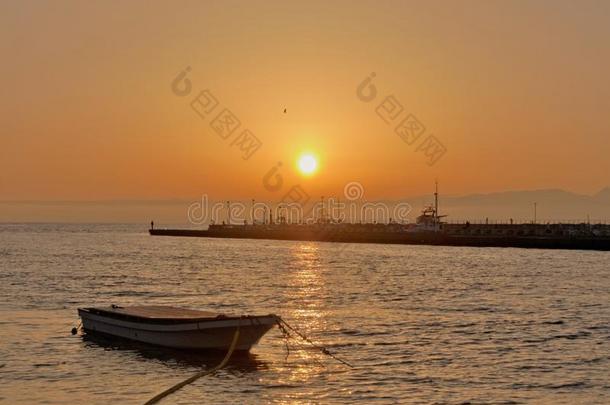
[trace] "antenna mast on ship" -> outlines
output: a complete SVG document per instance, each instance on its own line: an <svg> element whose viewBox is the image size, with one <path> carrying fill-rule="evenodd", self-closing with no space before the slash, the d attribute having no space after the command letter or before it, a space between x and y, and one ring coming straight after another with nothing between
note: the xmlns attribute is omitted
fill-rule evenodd
<svg viewBox="0 0 610 405"><path fill-rule="evenodd" d="M435 224L438 224L439 220L438 207L438 180L435 180L435 194L434 192L435 198L435 205L434 212L435 220Z"/></svg>

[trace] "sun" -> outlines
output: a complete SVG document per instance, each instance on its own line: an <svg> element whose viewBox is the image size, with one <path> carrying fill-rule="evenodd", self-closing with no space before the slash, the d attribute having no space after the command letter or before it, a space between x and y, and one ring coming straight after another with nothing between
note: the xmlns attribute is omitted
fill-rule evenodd
<svg viewBox="0 0 610 405"><path fill-rule="evenodd" d="M309 153L301 155L298 161L298 167L300 172L305 175L310 175L314 173L317 169L318 163L316 157Z"/></svg>

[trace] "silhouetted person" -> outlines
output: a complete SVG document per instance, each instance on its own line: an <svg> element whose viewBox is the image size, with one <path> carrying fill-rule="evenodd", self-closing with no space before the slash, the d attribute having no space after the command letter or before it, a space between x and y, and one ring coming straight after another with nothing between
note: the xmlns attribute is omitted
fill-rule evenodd
<svg viewBox="0 0 610 405"><path fill-rule="evenodd" d="M151 230L155 229L154 228L154 221L151 221Z"/></svg>

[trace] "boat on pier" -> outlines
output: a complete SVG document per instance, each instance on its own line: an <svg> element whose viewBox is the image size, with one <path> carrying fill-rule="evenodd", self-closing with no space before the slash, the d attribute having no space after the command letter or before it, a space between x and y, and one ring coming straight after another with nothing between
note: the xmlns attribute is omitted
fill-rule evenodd
<svg viewBox="0 0 610 405"><path fill-rule="evenodd" d="M211 224L206 230L187 229L150 229L149 234L155 236L166 236L290 240L353 243L367 243L489 247L501 247L593 250L610 251L610 225L585 223L575 224L556 223L552 224L529 223L515 224L495 224L487 222L483 224L461 223L447 223L442 221L447 215L439 215L437 187L434 194L434 204L424 208L414 223L359 223L335 222L323 216L316 223L290 223L280 216L275 222L271 216L261 223L227 224Z"/></svg>

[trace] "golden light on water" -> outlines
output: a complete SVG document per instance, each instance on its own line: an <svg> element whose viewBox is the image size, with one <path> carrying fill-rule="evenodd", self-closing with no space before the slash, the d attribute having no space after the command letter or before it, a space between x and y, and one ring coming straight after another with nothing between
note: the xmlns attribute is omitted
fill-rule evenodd
<svg viewBox="0 0 610 405"><path fill-rule="evenodd" d="M324 277L324 270L318 244L303 242L294 245L291 251L292 262L293 267L287 280L291 299L299 303L297 307L286 308L285 313L286 317L298 324L303 332L308 336L317 331L321 331L329 329L327 323L329 316L326 306L325 298L328 294ZM294 355L299 357L299 362L293 363L291 367L286 369L285 384L291 384L297 382L301 384L315 377L326 370L321 364L324 359L317 350L296 350Z"/></svg>
<svg viewBox="0 0 610 405"><path fill-rule="evenodd" d="M309 153L305 153L300 156L298 163L298 168L301 174L306 175L311 175L315 173L318 167L318 162L316 158L313 154Z"/></svg>

